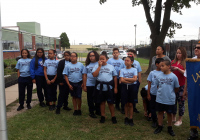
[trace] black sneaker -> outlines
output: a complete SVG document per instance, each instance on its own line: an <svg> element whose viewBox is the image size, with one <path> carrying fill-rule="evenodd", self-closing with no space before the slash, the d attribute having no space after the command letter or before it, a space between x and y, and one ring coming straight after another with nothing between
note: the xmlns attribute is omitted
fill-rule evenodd
<svg viewBox="0 0 200 140"><path fill-rule="evenodd" d="M63 109L68 111L73 110L67 106L64 106Z"/></svg>
<svg viewBox="0 0 200 140"><path fill-rule="evenodd" d="M159 124L157 128L154 132L154 134L157 134L161 132L163 128L163 126L159 126Z"/></svg>
<svg viewBox="0 0 200 140"><path fill-rule="evenodd" d="M75 109L73 114L74 116L78 115L78 111L76 110Z"/></svg>
<svg viewBox="0 0 200 140"><path fill-rule="evenodd" d="M113 118L112 116L112 123L114 124L118 123L117 122L115 115Z"/></svg>
<svg viewBox="0 0 200 140"><path fill-rule="evenodd" d="M93 112L88 115L92 118L97 118L97 117Z"/></svg>
<svg viewBox="0 0 200 140"><path fill-rule="evenodd" d="M30 104L27 104L27 109L31 109L32 108Z"/></svg>
<svg viewBox="0 0 200 140"><path fill-rule="evenodd" d="M130 120L126 117L124 120L124 124L127 125L130 123L128 121Z"/></svg>
<svg viewBox="0 0 200 140"><path fill-rule="evenodd" d="M60 114L60 108L57 108L56 110L56 114Z"/></svg>
<svg viewBox="0 0 200 140"><path fill-rule="evenodd" d="M138 113L140 112L136 109L138 108L134 108L134 112L137 113Z"/></svg>
<svg viewBox="0 0 200 140"><path fill-rule="evenodd" d="M77 110L77 115L80 115L78 116L82 115L82 114L81 110Z"/></svg>
<svg viewBox="0 0 200 140"><path fill-rule="evenodd" d="M168 126L168 132L171 136L175 136L175 134L172 128L172 126Z"/></svg>
<svg viewBox="0 0 200 140"><path fill-rule="evenodd" d="M129 119L129 122L128 122L130 126L133 126L134 125L133 120L134 119Z"/></svg>
<svg viewBox="0 0 200 140"><path fill-rule="evenodd" d="M105 121L105 117L103 116L101 116L100 123L104 123Z"/></svg>
<svg viewBox="0 0 200 140"><path fill-rule="evenodd" d="M154 128L156 128L158 126L157 121L153 121L152 125L150 125Z"/></svg>
<svg viewBox="0 0 200 140"><path fill-rule="evenodd" d="M187 140L197 140L198 138L198 136L192 137L194 136L190 136Z"/></svg>
<svg viewBox="0 0 200 140"><path fill-rule="evenodd" d="M45 103L44 102L40 102L40 106L42 107L46 107Z"/></svg>
<svg viewBox="0 0 200 140"><path fill-rule="evenodd" d="M23 108L25 107L20 105L17 109L17 111L19 111L23 109L25 109Z"/></svg>
<svg viewBox="0 0 200 140"><path fill-rule="evenodd" d="M50 105L49 108L50 111L53 111L55 109L53 105Z"/></svg>

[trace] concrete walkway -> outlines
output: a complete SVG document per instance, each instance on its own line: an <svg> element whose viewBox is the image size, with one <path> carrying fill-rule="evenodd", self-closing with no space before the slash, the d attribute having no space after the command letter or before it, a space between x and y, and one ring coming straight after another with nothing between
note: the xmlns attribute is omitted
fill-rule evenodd
<svg viewBox="0 0 200 140"><path fill-rule="evenodd" d="M12 103L18 99L18 84L15 84L15 85L5 88L5 92L6 102L6 106ZM36 88L36 84L33 84L33 89L35 89Z"/></svg>

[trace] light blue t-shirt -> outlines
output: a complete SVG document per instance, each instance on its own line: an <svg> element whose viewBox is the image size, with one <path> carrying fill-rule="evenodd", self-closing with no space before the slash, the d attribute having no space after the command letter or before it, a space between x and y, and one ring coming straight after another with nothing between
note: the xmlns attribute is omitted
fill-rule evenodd
<svg viewBox="0 0 200 140"><path fill-rule="evenodd" d="M151 83L150 93L153 95L156 95L157 91L158 87L157 89L157 85L155 85L155 79L156 79L158 75L162 73L162 71L152 70L154 71L151 71L147 79L147 81L150 81Z"/></svg>
<svg viewBox="0 0 200 140"><path fill-rule="evenodd" d="M26 77L30 76L30 65L31 59L29 58L25 59L21 58L22 59L19 59L17 63L15 68L18 69L19 69L20 75L22 77Z"/></svg>
<svg viewBox="0 0 200 140"><path fill-rule="evenodd" d="M147 85L144 87L147 92L148 89L148 85Z"/></svg>
<svg viewBox="0 0 200 140"><path fill-rule="evenodd" d="M117 76L117 73L115 69L112 65L109 64L105 64L107 65L101 66L101 68L97 77L97 80L101 82L111 82L109 81L113 80L113 76ZM107 91L108 89L107 90L107 85L105 84L103 84L103 88L102 91ZM96 71L98 67L98 65L95 65L92 71L92 73ZM97 87L98 90L100 90L100 84L98 84ZM112 89L112 86L110 86L110 89Z"/></svg>
<svg viewBox="0 0 200 140"><path fill-rule="evenodd" d="M82 74L84 67L84 65L82 63L78 62L75 64L71 64L73 63L66 64L68 65L64 68L63 73L63 74L68 76L68 80L73 83L77 83L81 81L82 81Z"/></svg>
<svg viewBox="0 0 200 140"><path fill-rule="evenodd" d="M177 77L174 73L170 72L172 73L165 75L167 74L162 73L158 75L155 81L155 85L159 86L158 87L157 95L156 98L156 102L163 104L172 105L176 104L175 103L175 99L176 97L175 93L174 88L179 88L179 82Z"/></svg>
<svg viewBox="0 0 200 140"><path fill-rule="evenodd" d="M96 82L96 77L93 77L92 72L93 69L95 65L98 65L98 62L94 62L96 63L91 63L88 65L84 67L83 74L87 74L87 79L86 86L95 86Z"/></svg>
<svg viewBox="0 0 200 140"><path fill-rule="evenodd" d="M64 68L70 63L72 62L70 62L65 60L65 67ZM63 79L65 79L65 76L63 74Z"/></svg>
<svg viewBox="0 0 200 140"><path fill-rule="evenodd" d="M54 60L47 59L44 64L44 67L48 68L47 69L47 75L51 75L52 76L57 74L57 69L59 61L54 59Z"/></svg>
<svg viewBox="0 0 200 140"><path fill-rule="evenodd" d="M134 60L133 64L134 66L134 68L136 68L138 73L142 71L140 64L137 60ZM134 84L137 84L137 82L134 82ZM137 78L138 80L138 77Z"/></svg>
<svg viewBox="0 0 200 140"><path fill-rule="evenodd" d="M119 58L118 60L113 59L115 58L111 58L106 62L111 65L115 68L115 69L117 73L117 77L119 80L119 72L121 69L126 67L123 60Z"/></svg>
<svg viewBox="0 0 200 140"><path fill-rule="evenodd" d="M132 67L132 68L129 69L125 68L121 69L120 72L120 76L119 77L129 78L133 78L133 76L137 76L138 74L137 73L137 69ZM128 85L130 85L129 83ZM133 84L133 83L132 82L132 84Z"/></svg>

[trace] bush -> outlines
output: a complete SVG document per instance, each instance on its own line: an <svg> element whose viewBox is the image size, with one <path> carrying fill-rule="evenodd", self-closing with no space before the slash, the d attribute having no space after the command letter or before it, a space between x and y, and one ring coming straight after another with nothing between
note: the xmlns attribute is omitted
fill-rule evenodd
<svg viewBox="0 0 200 140"><path fill-rule="evenodd" d="M100 49L98 48L87 48L88 51L98 51Z"/></svg>
<svg viewBox="0 0 200 140"><path fill-rule="evenodd" d="M4 61L4 70L7 66L7 65Z"/></svg>
<svg viewBox="0 0 200 140"><path fill-rule="evenodd" d="M15 69L16 65L17 64L11 64L11 69Z"/></svg>

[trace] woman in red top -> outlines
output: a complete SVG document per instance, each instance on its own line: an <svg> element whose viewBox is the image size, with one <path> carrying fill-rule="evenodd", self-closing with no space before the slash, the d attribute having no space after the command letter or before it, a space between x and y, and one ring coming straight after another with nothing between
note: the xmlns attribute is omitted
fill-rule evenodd
<svg viewBox="0 0 200 140"><path fill-rule="evenodd" d="M185 101L183 95L185 80L184 74L186 67L186 65L185 60L187 56L186 49L183 47L178 47L174 60L171 63L171 69L174 74L178 77L180 87L178 92L176 93L176 97L175 108L173 114L173 118L172 120L176 123L173 125L177 126L180 126L182 123L182 117L184 114L185 108L184 103ZM179 109L179 118L177 122L176 120L177 104L178 101Z"/></svg>

